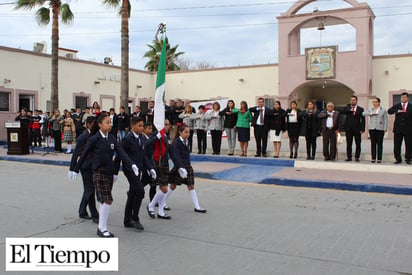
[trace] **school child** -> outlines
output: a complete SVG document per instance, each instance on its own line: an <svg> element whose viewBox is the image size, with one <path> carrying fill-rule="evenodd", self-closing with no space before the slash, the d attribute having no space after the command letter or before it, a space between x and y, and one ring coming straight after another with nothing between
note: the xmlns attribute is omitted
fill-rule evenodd
<svg viewBox="0 0 412 275"><path fill-rule="evenodd" d="M148 171L154 180L156 176L155 170L152 169L151 162L146 157L143 150L143 118L139 117L133 117L130 122L131 131L124 137L121 143L121 148L127 153L130 158L137 166L140 172L144 174ZM124 223L124 227L133 227L139 230L144 230L144 228L140 222L139 216L139 212L144 195L144 187L141 181L141 174L136 175L131 168L126 165L123 165L123 171L129 183L129 190L127 193L127 199L125 208ZM118 155L114 163L117 168L120 164L120 159Z"/></svg>
<svg viewBox="0 0 412 275"><path fill-rule="evenodd" d="M113 160L113 155L116 152L123 162L123 167L131 168L135 175L139 177L139 169L135 163L128 156L117 142L116 137L109 134L111 128L110 121L110 117L102 113L97 119L95 124L99 129L93 130L92 133L97 132L89 139L88 143L76 165L73 172L68 176L72 179L76 179L80 168L89 154L92 153L92 159L93 181L96 190L97 200L101 203L99 211L99 222L97 230L97 235L101 237L114 237L114 234L109 231L107 227L107 223L109 216L111 205L113 201L112 192L113 183L117 180L119 167L115 166Z"/></svg>
<svg viewBox="0 0 412 275"><path fill-rule="evenodd" d="M206 132L207 134L207 128L208 124L207 117L205 113L205 106L203 105L198 106L199 112L194 115L194 128L196 132L197 136L198 154L204 154L206 153L207 143L207 137Z"/></svg>
<svg viewBox="0 0 412 275"><path fill-rule="evenodd" d="M33 137L32 139L34 143L34 147L38 147L37 146L41 147L41 132L40 130L41 126L40 122L42 119L40 115L38 110L34 110L34 113L31 118L32 124L32 129Z"/></svg>
<svg viewBox="0 0 412 275"><path fill-rule="evenodd" d="M143 126L142 141L144 148L144 153L148 159L150 163L150 166L152 166L153 158L153 152L154 148L153 146L153 142L148 142L152 136L153 126L151 123L146 122ZM144 187L147 185L150 185L149 194L150 199L151 201L156 192L156 185L152 179L147 167L144 167L144 169L142 175L142 180L141 180Z"/></svg>
<svg viewBox="0 0 412 275"><path fill-rule="evenodd" d="M159 189L154 195L151 199L150 203L147 207L148 214L151 218L155 218L154 210L157 204L158 206L158 217L162 219L171 219L171 216L167 215L164 211L170 210L170 207L166 203L167 199L170 195L171 191L168 187L169 179L169 159L168 157L170 149L170 143L167 134L169 132L170 124L169 120L165 118L164 129L164 137L158 134L158 139L160 136L160 140L156 140L154 144L152 145L153 149L148 151L147 147L152 144L145 144L145 152L152 155L153 166L158 176L155 182L155 192L156 190L156 185L159 185ZM160 165L158 164L160 159Z"/></svg>
<svg viewBox="0 0 412 275"><path fill-rule="evenodd" d="M94 223L98 223L99 216L96 208L95 195L95 188L93 184L92 157L88 155L80 168L83 184L83 193L79 207L79 218L86 219L92 219ZM95 117L88 117L86 120L86 129L77 139L77 143L71 159L69 175L70 177L70 171L74 171L75 166L78 159L81 155L86 146L91 135L91 131L95 121ZM87 210L88 205L91 215L91 216L88 215Z"/></svg>
<svg viewBox="0 0 412 275"><path fill-rule="evenodd" d="M67 149L66 153L68 154L72 153L72 144L75 138L75 133L76 133L74 120L72 119L71 114L70 112L67 112L65 116L65 119L60 123L63 123L64 127L63 129L64 131L64 135L63 139L66 143L67 141Z"/></svg>
<svg viewBox="0 0 412 275"><path fill-rule="evenodd" d="M170 156L173 161L175 166L171 172L170 177L170 188L175 191L176 185L186 184L191 196L194 206L194 211L200 213L205 213L208 211L200 207L195 189L194 188L194 172L190 160L190 152L188 142L188 138L190 134L189 128L185 124L179 128L179 135L171 145Z"/></svg>

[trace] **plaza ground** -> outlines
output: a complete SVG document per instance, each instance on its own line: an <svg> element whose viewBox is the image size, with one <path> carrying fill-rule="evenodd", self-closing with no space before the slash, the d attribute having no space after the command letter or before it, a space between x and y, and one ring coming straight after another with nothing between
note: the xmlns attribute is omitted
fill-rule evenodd
<svg viewBox="0 0 412 275"><path fill-rule="evenodd" d="M196 178L196 187L202 207L207 208L209 212L204 215L195 213L187 190L181 187L170 196L169 204L173 210L168 213L173 217L170 221L150 219L143 208L140 215L145 231L139 232L122 226L124 204L128 185L124 176L120 176L114 187L114 202L109 220L109 227L119 239L119 274L399 274L412 274L412 236L412 200L410 196L305 188L286 187L236 181L212 180ZM82 191L82 180L70 181L66 178L68 167L5 161L0 161L0 174L2 189L0 195L1 231L0 264L4 267L4 241L6 237L96 237L96 224L78 219L77 211ZM143 207L149 202L146 195Z"/></svg>

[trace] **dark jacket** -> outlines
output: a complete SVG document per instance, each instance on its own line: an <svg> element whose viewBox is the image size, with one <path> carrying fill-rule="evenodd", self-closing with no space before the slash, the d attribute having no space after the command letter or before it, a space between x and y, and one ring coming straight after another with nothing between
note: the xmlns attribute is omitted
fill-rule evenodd
<svg viewBox="0 0 412 275"><path fill-rule="evenodd" d="M119 170L119 166L114 166L113 156L116 151L118 157L123 161L123 170L125 167L130 168L134 164L125 151L121 147L117 142L116 137L110 134L108 136L107 140L103 138L99 131L90 138L82 154L75 167L74 172L78 173L79 170L83 163L87 158L89 153L92 153L92 170L96 170L98 168L102 168L111 173L117 175Z"/></svg>
<svg viewBox="0 0 412 275"><path fill-rule="evenodd" d="M136 138L132 131L124 137L121 143L121 147L128 155L134 164L136 164L140 171L144 171L152 169L151 162L147 158L144 153L144 145L145 141L144 139L144 135L139 135L139 138ZM123 165L123 171L133 173L131 166ZM118 166L120 163L120 158L117 154L115 161L115 166Z"/></svg>
<svg viewBox="0 0 412 275"><path fill-rule="evenodd" d="M190 158L190 151L189 147L184 144L181 140L180 137L177 137L170 147L170 156L173 161L176 168L177 169L181 168L188 165L191 165Z"/></svg>
<svg viewBox="0 0 412 275"><path fill-rule="evenodd" d="M325 109L318 114L318 118L320 119L320 123L321 131L323 132L327 129L326 124L328 116L328 113ZM341 125L340 115L338 111L334 111L333 116L333 126L332 130L335 131L339 130Z"/></svg>
<svg viewBox="0 0 412 275"><path fill-rule="evenodd" d="M344 127L343 127L345 131L349 131L351 130L355 132L358 132L365 131L365 118L363 115L364 110L361 106L357 106L355 114L353 114L352 107L353 106L349 105L344 108L343 112L346 116L344 124Z"/></svg>
<svg viewBox="0 0 412 275"><path fill-rule="evenodd" d="M227 106L225 109L219 112L220 117L221 116L224 116L224 128L234 128L236 125L238 115L237 114L233 114Z"/></svg>
<svg viewBox="0 0 412 275"><path fill-rule="evenodd" d="M389 110L388 108L388 114L395 114L395 119L393 131L395 133L402 133L406 135L412 135L412 103L408 103L406 111L406 113L400 112L398 111L402 111L402 105L401 103L393 105Z"/></svg>
<svg viewBox="0 0 412 275"><path fill-rule="evenodd" d="M120 113L116 115L115 118L114 124L116 125L118 130L122 130L122 131L129 127L130 121L129 117L127 113L123 113L123 114Z"/></svg>
<svg viewBox="0 0 412 275"><path fill-rule="evenodd" d="M270 121L269 128L276 131L276 135L279 135L280 132L286 130L286 114L285 110L280 108L279 110L273 109L270 113Z"/></svg>
<svg viewBox="0 0 412 275"><path fill-rule="evenodd" d="M269 130L270 122L270 115L271 111L269 108L265 107L264 110L264 116L263 125L266 130ZM257 106L249 108L249 110L253 115L252 126L255 126L257 122L257 120L259 116L259 111Z"/></svg>
<svg viewBox="0 0 412 275"><path fill-rule="evenodd" d="M89 138L90 138L90 134L88 130L85 130L76 140L76 146L71 159L70 170L70 171L74 171L77 162L85 148ZM80 169L85 170L92 170L92 160L91 155L90 153L83 162L83 163L80 168Z"/></svg>
<svg viewBox="0 0 412 275"><path fill-rule="evenodd" d="M303 136L308 136L315 137L320 135L320 119L318 119L319 112L317 109L316 111L311 113L306 110L302 112L302 125L301 132Z"/></svg>

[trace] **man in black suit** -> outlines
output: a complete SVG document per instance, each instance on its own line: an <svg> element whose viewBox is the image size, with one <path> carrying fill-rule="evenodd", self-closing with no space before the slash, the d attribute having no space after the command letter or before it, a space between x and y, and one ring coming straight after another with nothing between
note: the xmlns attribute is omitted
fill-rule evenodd
<svg viewBox="0 0 412 275"><path fill-rule="evenodd" d="M258 102L258 106L250 108L249 109L250 112L253 113L253 119L252 124L254 128L254 134L256 142L256 153L255 157L259 157L261 156L266 157L267 156L266 152L267 146L268 133L270 124L270 109L264 107L264 99L259 97Z"/></svg>
<svg viewBox="0 0 412 275"><path fill-rule="evenodd" d="M392 106L388 111L388 114L395 114L395 120L393 132L394 132L394 156L396 160L395 163L396 164L402 163L401 152L402 139L405 143L405 155L406 163L412 164L412 106L409 102L409 97L408 93L404 92L401 95L401 102Z"/></svg>
<svg viewBox="0 0 412 275"><path fill-rule="evenodd" d="M356 149L355 154L355 158L356 162L360 162L361 144L361 136L365 130L365 119L363 116L364 109L357 105L358 100L357 96L353 95L350 100L350 104L343 110L346 115L346 120L345 118L344 128L346 136L347 150L347 157L346 161L352 161L352 150L353 138L355 138Z"/></svg>

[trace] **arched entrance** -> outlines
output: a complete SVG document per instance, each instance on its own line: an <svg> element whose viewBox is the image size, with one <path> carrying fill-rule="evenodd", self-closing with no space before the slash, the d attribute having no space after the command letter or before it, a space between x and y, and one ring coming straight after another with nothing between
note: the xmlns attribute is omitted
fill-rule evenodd
<svg viewBox="0 0 412 275"><path fill-rule="evenodd" d="M307 82L297 87L289 94L288 101L297 100L299 109L305 109L308 100L312 99L316 101L318 109L325 109L326 103L330 101L334 103L335 109L340 110L344 108L349 102L350 97L354 94L354 91L349 87L342 83L336 81L330 80L316 80Z"/></svg>

